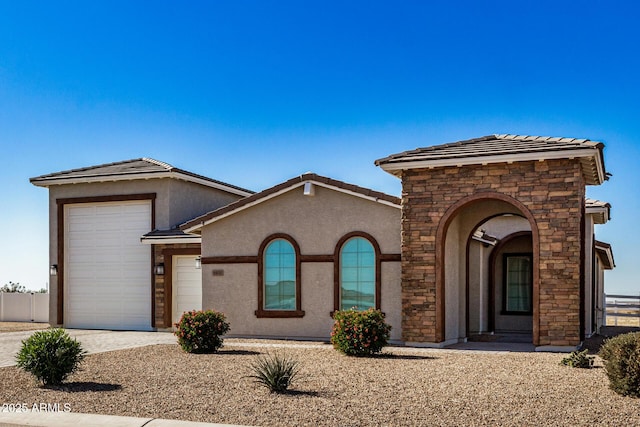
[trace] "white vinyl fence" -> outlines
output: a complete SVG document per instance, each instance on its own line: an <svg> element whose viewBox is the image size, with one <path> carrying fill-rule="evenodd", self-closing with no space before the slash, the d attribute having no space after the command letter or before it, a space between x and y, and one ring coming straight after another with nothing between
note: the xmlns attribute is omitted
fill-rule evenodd
<svg viewBox="0 0 640 427"><path fill-rule="evenodd" d="M640 326L640 295L610 295L605 295L606 301L606 313L605 325L614 326ZM606 319L612 319L608 323Z"/></svg>
<svg viewBox="0 0 640 427"><path fill-rule="evenodd" d="M12 293L0 292L0 321L31 322L49 322L49 293Z"/></svg>

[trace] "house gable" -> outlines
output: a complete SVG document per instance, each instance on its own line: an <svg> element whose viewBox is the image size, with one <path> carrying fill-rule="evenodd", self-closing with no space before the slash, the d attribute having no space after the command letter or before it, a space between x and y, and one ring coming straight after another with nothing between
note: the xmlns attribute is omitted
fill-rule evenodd
<svg viewBox="0 0 640 427"><path fill-rule="evenodd" d="M384 193L310 173L306 173L260 192L203 215L185 223L180 226L182 230L188 233L198 232L204 226L258 205L298 188L302 187L305 195L311 197L315 195L315 186L326 188L359 198L400 209L400 199Z"/></svg>

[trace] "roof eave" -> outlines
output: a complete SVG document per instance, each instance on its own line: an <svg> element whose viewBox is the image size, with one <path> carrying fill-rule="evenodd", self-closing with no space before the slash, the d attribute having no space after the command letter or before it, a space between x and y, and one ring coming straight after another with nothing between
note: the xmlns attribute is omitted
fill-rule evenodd
<svg viewBox="0 0 640 427"><path fill-rule="evenodd" d="M183 244L192 243L201 244L202 239L201 236L195 235L189 235L184 237L170 236L143 236L140 240L142 244L146 244L150 245L157 244Z"/></svg>
<svg viewBox="0 0 640 427"><path fill-rule="evenodd" d="M596 145L596 149L590 148L575 150L563 150L543 152L511 154L504 154L488 156L478 156L453 158L430 160L406 161L397 161L383 159L375 163L383 169L383 170L395 176L399 176L403 170L414 169L431 169L441 167L459 167L469 165L482 165L498 163L508 163L528 161L539 161L568 158L593 158L595 165L595 171L589 176L585 176L588 185L599 185L606 179L602 157L602 151L600 147Z"/></svg>
<svg viewBox="0 0 640 427"><path fill-rule="evenodd" d="M596 224L606 224L610 219L610 207L585 207L585 212L593 216Z"/></svg>
<svg viewBox="0 0 640 427"><path fill-rule="evenodd" d="M597 253L600 254L603 260L604 268L607 270L611 270L616 267L611 246L607 244L603 244L602 242L596 242L595 248Z"/></svg>
<svg viewBox="0 0 640 427"><path fill-rule="evenodd" d="M246 191L202 178L178 171L167 171L163 172L121 173L110 175L106 174L100 175L94 175L76 176L68 178L61 177L57 178L45 178L43 179L33 178L29 180L33 185L47 188L54 185L107 182L111 182L133 180L141 180L167 178L174 178L218 189L226 192L244 197L251 195L253 192Z"/></svg>

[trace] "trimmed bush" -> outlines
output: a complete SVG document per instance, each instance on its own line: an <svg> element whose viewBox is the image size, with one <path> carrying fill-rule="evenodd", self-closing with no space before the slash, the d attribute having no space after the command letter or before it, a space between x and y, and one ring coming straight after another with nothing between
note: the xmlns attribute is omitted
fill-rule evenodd
<svg viewBox="0 0 640 427"><path fill-rule="evenodd" d="M178 342L184 351L191 353L214 353L222 346L223 340L221 337L229 331L230 327L224 314L211 310L201 311L193 310L194 311L184 312L179 321L175 325L177 329L174 333L178 338Z"/></svg>
<svg viewBox="0 0 640 427"><path fill-rule="evenodd" d="M44 386L61 384L68 376L77 371L86 353L79 342L68 335L64 329L56 328L36 332L22 342L22 346L16 357L17 366L25 371L34 375L39 382Z"/></svg>
<svg viewBox="0 0 640 427"><path fill-rule="evenodd" d="M384 316L381 311L371 308L365 311L359 311L354 308L349 310L337 311L334 314L334 325L331 334L331 342L336 349L346 355L353 356L368 356L379 352L387 345L390 334L391 326L385 323Z"/></svg>
<svg viewBox="0 0 640 427"><path fill-rule="evenodd" d="M591 356L588 356L588 349L581 351L574 351L567 357L562 359L560 364L576 368L580 368L589 369L593 367L594 360L595 358Z"/></svg>
<svg viewBox="0 0 640 427"><path fill-rule="evenodd" d="M299 362L295 359L283 353L277 353L263 355L259 356L251 363L250 367L253 373L249 378L253 378L255 382L267 388L272 392L282 393L286 391L289 387L299 371Z"/></svg>
<svg viewBox="0 0 640 427"><path fill-rule="evenodd" d="M640 397L640 332L617 335L605 341L600 350L599 354L604 360L604 366L610 382L610 388L620 395L627 396Z"/></svg>

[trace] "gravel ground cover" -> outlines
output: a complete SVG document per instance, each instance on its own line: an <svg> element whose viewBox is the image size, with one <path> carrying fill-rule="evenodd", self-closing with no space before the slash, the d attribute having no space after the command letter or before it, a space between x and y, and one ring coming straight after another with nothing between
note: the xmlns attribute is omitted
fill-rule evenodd
<svg viewBox="0 0 640 427"><path fill-rule="evenodd" d="M14 367L0 369L0 403L23 403L30 406L36 403L69 404L73 412L152 417L263 426L324 425L330 426L403 425L640 425L640 400L622 397L609 390L601 359L596 358L596 368L589 370L574 369L559 365L563 354L486 352L399 348L385 349L386 355L372 358L350 358L341 355L327 345L296 343L295 348L280 349L294 356L302 363L301 378L294 382L292 393L277 395L257 386L248 377L248 364L258 354L276 350L271 346L259 346L240 340L228 339L229 345L214 355L193 355L184 353L177 345L158 345L91 355L86 358L82 370L71 377L68 384L59 389L43 389L38 387L30 376Z"/></svg>

